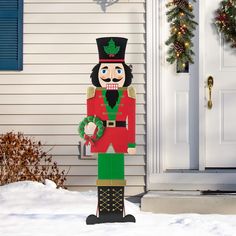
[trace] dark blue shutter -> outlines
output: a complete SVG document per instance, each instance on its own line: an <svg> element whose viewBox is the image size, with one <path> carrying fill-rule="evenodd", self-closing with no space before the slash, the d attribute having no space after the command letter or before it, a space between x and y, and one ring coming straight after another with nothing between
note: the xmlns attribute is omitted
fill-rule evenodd
<svg viewBox="0 0 236 236"><path fill-rule="evenodd" d="M23 49L22 51L23 45L23 0L0 0L0 70L23 70L23 64L22 60L23 56Z"/></svg>

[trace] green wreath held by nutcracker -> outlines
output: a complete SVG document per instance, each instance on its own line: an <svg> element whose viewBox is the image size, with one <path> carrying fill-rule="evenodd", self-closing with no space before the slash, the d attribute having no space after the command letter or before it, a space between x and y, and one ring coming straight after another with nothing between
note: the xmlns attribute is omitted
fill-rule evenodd
<svg viewBox="0 0 236 236"><path fill-rule="evenodd" d="M216 12L215 23L220 33L221 32L223 34L225 41L231 43L231 47L236 48L236 17L235 19L236 13L236 0L223 0L220 5L219 9Z"/></svg>
<svg viewBox="0 0 236 236"><path fill-rule="evenodd" d="M95 141L101 138L104 132L104 128L103 123L98 117L93 116L89 116L85 118L84 118L82 122L80 122L78 130L80 137L86 141L85 145L89 145L87 144L94 145ZM87 123L91 123L90 122L94 123L97 126L92 136L87 135L85 132L85 126L89 124Z"/></svg>

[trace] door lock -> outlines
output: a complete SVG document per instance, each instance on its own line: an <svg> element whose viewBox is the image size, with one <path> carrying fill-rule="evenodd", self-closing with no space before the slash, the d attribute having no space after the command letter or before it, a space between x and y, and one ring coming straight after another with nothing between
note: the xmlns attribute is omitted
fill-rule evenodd
<svg viewBox="0 0 236 236"><path fill-rule="evenodd" d="M214 80L212 76L209 76L207 80L207 86L209 90L209 99L207 105L208 109L212 109L213 104L212 101L212 89L214 82Z"/></svg>

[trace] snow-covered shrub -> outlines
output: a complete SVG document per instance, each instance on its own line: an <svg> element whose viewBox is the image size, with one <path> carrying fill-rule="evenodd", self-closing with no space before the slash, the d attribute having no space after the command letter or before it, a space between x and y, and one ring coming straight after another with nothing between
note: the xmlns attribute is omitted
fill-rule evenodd
<svg viewBox="0 0 236 236"><path fill-rule="evenodd" d="M57 187L64 187L65 182L66 180L65 175L65 171L60 171L58 167L56 162L52 163L52 156L47 153L48 152L43 151L41 142L37 142L28 137L25 136L21 133L16 133L10 132L5 134L0 135L0 185L2 185L14 182L27 180L36 181L44 183L46 179L50 179L56 183Z"/></svg>

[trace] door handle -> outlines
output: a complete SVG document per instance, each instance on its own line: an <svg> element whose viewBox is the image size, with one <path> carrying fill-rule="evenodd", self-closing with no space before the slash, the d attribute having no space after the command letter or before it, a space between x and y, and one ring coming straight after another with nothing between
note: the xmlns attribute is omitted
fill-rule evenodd
<svg viewBox="0 0 236 236"><path fill-rule="evenodd" d="M209 76L207 80L207 86L209 90L209 99L207 105L208 109L212 109L213 104L212 101L212 89L214 82L214 80L212 76Z"/></svg>

